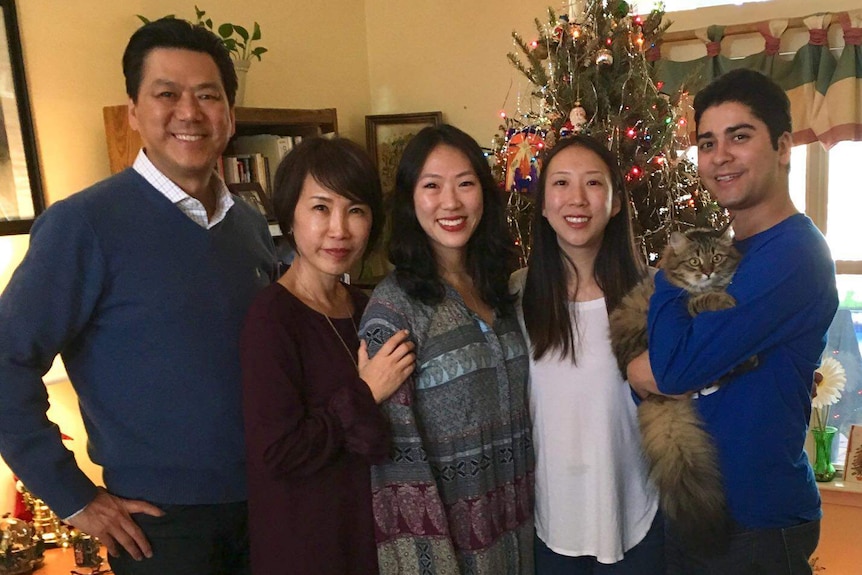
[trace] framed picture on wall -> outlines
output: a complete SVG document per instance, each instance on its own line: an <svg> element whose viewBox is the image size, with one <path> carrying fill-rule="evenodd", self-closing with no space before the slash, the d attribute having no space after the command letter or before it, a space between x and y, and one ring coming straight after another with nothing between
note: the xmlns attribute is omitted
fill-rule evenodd
<svg viewBox="0 0 862 575"><path fill-rule="evenodd" d="M851 483L862 486L862 424L853 424L850 429L848 440L844 470L844 482Z"/></svg>
<svg viewBox="0 0 862 575"><path fill-rule="evenodd" d="M377 167L380 176L384 194L388 194L394 188L395 174L404 148L411 138L424 127L439 125L442 121L442 111L433 112L380 115L372 115L366 116L366 139L367 149Z"/></svg>
<svg viewBox="0 0 862 575"><path fill-rule="evenodd" d="M260 184L256 182L248 183L231 183L227 184L229 190L254 208L266 218L268 222L272 223L277 222L270 199L264 192Z"/></svg>
<svg viewBox="0 0 862 575"><path fill-rule="evenodd" d="M41 175L26 83L24 65L14 0L0 0L0 17L3 21L0 30L4 37L0 41L0 235L21 234L28 233L33 221L44 209L44 204Z"/></svg>

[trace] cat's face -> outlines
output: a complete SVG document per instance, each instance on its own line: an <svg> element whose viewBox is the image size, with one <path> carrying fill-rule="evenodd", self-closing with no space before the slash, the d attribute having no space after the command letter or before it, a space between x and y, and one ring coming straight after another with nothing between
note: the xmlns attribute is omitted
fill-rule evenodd
<svg viewBox="0 0 862 575"><path fill-rule="evenodd" d="M730 282L741 256L732 243L732 238L728 232L722 233L713 230L695 229L684 233L674 232L663 255L661 267L671 283L694 293L724 289Z"/></svg>

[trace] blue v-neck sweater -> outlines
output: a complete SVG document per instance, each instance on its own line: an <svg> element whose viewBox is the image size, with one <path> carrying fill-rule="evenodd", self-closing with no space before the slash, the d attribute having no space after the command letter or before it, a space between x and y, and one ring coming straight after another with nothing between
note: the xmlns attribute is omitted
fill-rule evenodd
<svg viewBox="0 0 862 575"><path fill-rule="evenodd" d="M79 510L95 496L95 486L78 468L71 453L62 446L57 430L46 418L47 394L41 378L60 352L80 403L91 459L104 468L104 485L115 495L166 504L208 504L240 501L246 498L238 336L246 311L259 289L269 283L274 272L273 243L262 217L244 203L238 200L220 223L208 231L193 222L131 168L51 206L33 225L29 250L0 299L0 453L25 484L63 518Z"/></svg>

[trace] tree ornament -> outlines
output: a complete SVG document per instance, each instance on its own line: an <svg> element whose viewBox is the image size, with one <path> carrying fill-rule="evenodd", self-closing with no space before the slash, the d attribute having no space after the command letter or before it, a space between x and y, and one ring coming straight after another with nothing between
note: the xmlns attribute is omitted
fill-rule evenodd
<svg viewBox="0 0 862 575"><path fill-rule="evenodd" d="M627 16L630 10L629 4L624 0L620 0L616 5L612 14L618 18L623 18Z"/></svg>
<svg viewBox="0 0 862 575"><path fill-rule="evenodd" d="M538 60L544 60L548 58L549 52L547 44L542 42L538 42L533 48L532 53Z"/></svg>
<svg viewBox="0 0 862 575"><path fill-rule="evenodd" d="M608 48L602 48L597 51L595 61L596 65L601 66L609 66L613 64L614 60L613 53Z"/></svg>

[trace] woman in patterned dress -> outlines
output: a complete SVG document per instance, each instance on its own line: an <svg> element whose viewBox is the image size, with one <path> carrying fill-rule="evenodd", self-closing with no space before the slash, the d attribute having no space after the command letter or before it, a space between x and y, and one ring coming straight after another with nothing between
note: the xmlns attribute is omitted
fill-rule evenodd
<svg viewBox="0 0 862 575"><path fill-rule="evenodd" d="M416 371L382 407L390 423L393 446L388 462L372 467L373 505L380 571L384 575L530 575L533 571L532 477L533 459L526 392L528 355L506 286L517 261L505 218L505 208L481 149L469 135L449 125L424 128L406 147L398 168L390 213L392 224L388 255L395 269L374 291L361 321L360 334L372 355L395 333L407 328L416 347Z"/></svg>

